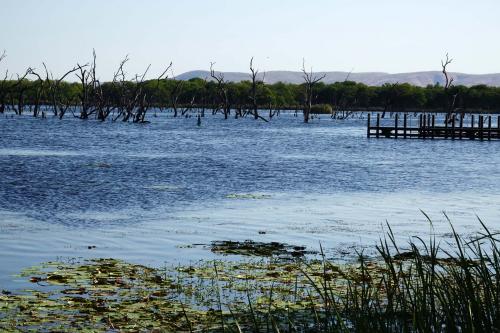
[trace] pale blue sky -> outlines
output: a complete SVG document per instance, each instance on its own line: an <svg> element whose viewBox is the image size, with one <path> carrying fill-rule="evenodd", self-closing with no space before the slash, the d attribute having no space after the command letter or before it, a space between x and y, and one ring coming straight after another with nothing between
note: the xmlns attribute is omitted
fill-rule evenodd
<svg viewBox="0 0 500 333"><path fill-rule="evenodd" d="M216 69L227 71L247 71L249 58L254 55L257 66L266 70L300 70L303 56L315 70L372 71L401 72L440 69L440 60L447 51L455 59L449 70L471 73L500 72L500 1L496 0L432 0L358 0L251 0L135 0L0 0L0 51L6 49L8 56L0 66L2 72L7 68L15 72L23 72L27 66L41 68L42 60L57 74L69 69L77 62L85 63L91 59L92 48L96 49L98 57L98 68L101 78L108 79L122 57L128 53L131 59L128 69L130 73L142 71L148 64L152 64L151 75L161 71L166 64L173 60L176 74L195 69L208 69L210 61L216 61Z"/></svg>

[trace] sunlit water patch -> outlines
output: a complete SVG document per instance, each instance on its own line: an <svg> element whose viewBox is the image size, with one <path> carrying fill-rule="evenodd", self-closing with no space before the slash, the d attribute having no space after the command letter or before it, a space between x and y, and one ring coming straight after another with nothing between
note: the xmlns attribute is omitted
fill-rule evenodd
<svg viewBox="0 0 500 333"><path fill-rule="evenodd" d="M72 156L78 156L83 154L77 152L71 151L46 150L24 149L19 148L17 149L0 149L0 156L4 156L33 157L48 157L53 156L57 157Z"/></svg>

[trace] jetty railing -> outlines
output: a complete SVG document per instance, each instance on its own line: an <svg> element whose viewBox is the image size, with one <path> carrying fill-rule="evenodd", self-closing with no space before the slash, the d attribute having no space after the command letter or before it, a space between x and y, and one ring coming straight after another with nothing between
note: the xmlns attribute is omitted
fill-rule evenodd
<svg viewBox="0 0 500 333"><path fill-rule="evenodd" d="M471 115L470 125L464 124L464 114L456 115L454 114L450 117L446 117L441 125L436 125L436 119L435 115L425 114L420 114L418 120L418 126L408 126L408 114L403 114L402 124L397 112L394 117L394 125L389 125L381 126L381 116L377 113L375 126L372 125L371 114L368 112L367 125L367 137L403 139L411 138L424 139L457 139L500 140L500 116L496 116L496 123L494 127L492 124L492 116L487 116L479 115L477 125L475 122L475 115Z"/></svg>

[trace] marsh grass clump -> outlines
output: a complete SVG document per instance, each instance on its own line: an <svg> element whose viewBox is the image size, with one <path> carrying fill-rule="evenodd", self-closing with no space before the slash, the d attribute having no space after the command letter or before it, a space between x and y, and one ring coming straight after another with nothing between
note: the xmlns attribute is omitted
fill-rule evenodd
<svg viewBox="0 0 500 333"><path fill-rule="evenodd" d="M333 110L331 105L327 104L315 104L311 106L311 113L314 114L332 114Z"/></svg>
<svg viewBox="0 0 500 333"><path fill-rule="evenodd" d="M369 258L360 253L357 260L349 264L337 264L327 259L322 250L318 259L297 258L285 260L275 257L256 258L240 261L201 261L190 265L156 269L112 259L97 259L75 264L49 263L25 270L21 275L36 284L36 288L19 293L2 292L0 296L0 331L75 332L79 331L126 332L176 331L199 332L496 332L500 326L500 310L499 279L500 266L497 234L490 232L483 224L484 232L472 239L465 240L453 231L454 243L441 246L432 235L427 242L417 237L409 245L409 250L401 251L390 228L386 237L377 246L378 258Z"/></svg>

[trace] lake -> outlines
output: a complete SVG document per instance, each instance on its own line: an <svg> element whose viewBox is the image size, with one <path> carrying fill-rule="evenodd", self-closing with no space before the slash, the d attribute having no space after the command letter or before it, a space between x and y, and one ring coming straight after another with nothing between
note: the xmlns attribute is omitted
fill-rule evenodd
<svg viewBox="0 0 500 333"><path fill-rule="evenodd" d="M428 237L431 227L420 210L425 211L434 222L434 232L443 243L452 242L451 229L443 213L445 211L460 234L473 235L481 229L476 214L494 231L500 230L500 177L499 142L459 140L401 140L366 138L366 119L333 120L325 116L306 124L292 114L283 113L268 123L247 118L223 120L221 115L204 117L199 128L195 118L173 118L168 114L149 115L150 124L141 124L84 121L67 116L64 120L0 115L0 288L8 289L22 287L21 279L12 276L24 267L50 260L69 260L73 258L112 257L155 266L190 262L208 258L221 258L202 245L217 240L236 240L275 241L317 249L321 243L329 257L339 259L348 258L360 250L375 255L375 243L387 230L386 223L390 224L398 239L404 242L415 235Z"/></svg>

